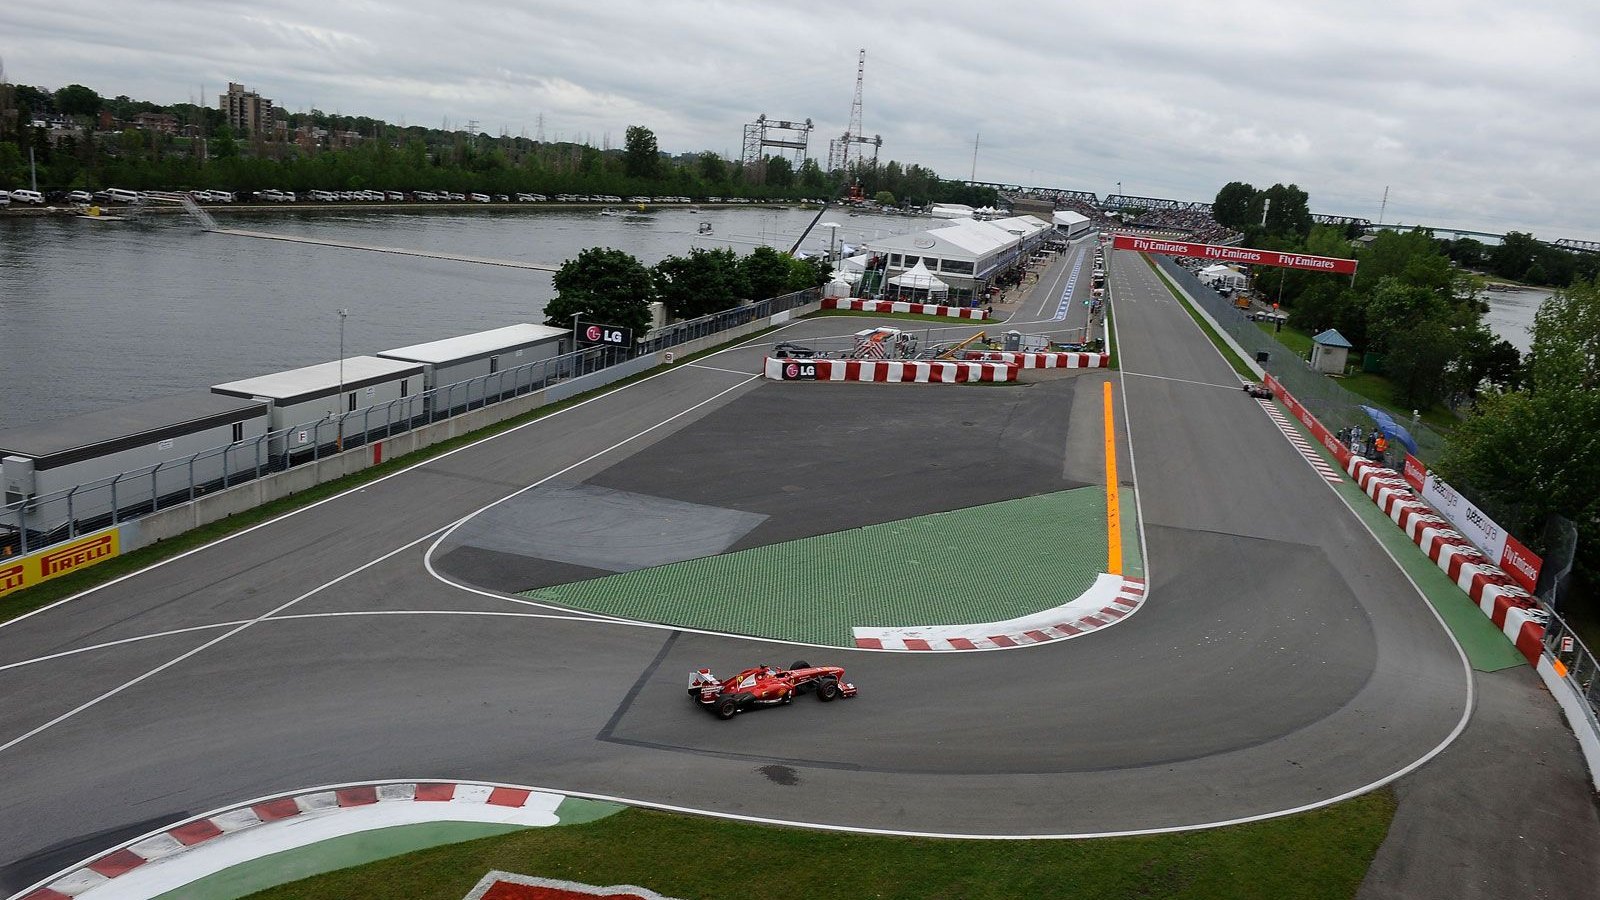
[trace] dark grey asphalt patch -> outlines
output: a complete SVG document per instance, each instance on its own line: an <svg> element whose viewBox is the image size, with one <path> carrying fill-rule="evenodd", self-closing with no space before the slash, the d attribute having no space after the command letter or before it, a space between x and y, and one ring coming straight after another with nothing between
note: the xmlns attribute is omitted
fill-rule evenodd
<svg viewBox="0 0 1600 900"><path fill-rule="evenodd" d="M467 521L446 540L446 548L467 547L612 572L623 572L721 553L767 518L763 514L716 507L594 485L549 484L505 500Z"/></svg>
<svg viewBox="0 0 1600 900"><path fill-rule="evenodd" d="M729 549L739 550L894 520L1085 486L1097 477L1096 466L1064 466L1069 441L1085 445L1087 452L1070 456L1098 460L1099 410L1073 420L1074 384L1070 380L1005 392L934 386L767 384L594 476L588 483L725 508L749 510L771 516Z"/></svg>
<svg viewBox="0 0 1600 900"><path fill-rule="evenodd" d="M591 579L613 574L605 570L467 546L459 546L435 557L435 567L454 580L489 590L515 593L536 588Z"/></svg>

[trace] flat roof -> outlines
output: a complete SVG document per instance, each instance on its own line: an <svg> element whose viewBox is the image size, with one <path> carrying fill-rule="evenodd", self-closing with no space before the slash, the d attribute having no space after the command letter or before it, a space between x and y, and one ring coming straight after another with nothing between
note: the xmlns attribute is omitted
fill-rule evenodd
<svg viewBox="0 0 1600 900"><path fill-rule="evenodd" d="M0 431L0 456L15 455L32 458L40 470L108 454L223 425L266 415L268 406L264 402L200 391L186 393L38 424Z"/></svg>
<svg viewBox="0 0 1600 900"><path fill-rule="evenodd" d="M377 355L384 358L412 361L435 365L470 360L570 335L572 330L538 324L521 323L515 325L383 351Z"/></svg>
<svg viewBox="0 0 1600 900"><path fill-rule="evenodd" d="M290 402L314 399L338 393L341 385L346 392L423 373L422 366L418 363L367 356L345 358L341 371L339 360L212 386L213 393L247 397L264 397L283 405Z"/></svg>

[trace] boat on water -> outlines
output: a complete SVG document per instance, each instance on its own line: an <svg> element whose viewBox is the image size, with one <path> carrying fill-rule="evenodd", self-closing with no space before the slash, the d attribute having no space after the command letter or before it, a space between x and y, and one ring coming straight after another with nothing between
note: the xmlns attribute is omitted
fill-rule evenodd
<svg viewBox="0 0 1600 900"><path fill-rule="evenodd" d="M699 225L697 233L704 235L712 234L713 231L711 223L702 221Z"/></svg>
<svg viewBox="0 0 1600 900"><path fill-rule="evenodd" d="M599 213L600 216L619 217L624 214L622 211L612 207L603 208Z"/></svg>

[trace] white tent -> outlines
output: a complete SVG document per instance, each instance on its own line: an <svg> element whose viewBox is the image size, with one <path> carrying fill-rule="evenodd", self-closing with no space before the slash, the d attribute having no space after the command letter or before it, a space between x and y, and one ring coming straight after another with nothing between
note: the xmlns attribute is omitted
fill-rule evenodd
<svg viewBox="0 0 1600 900"><path fill-rule="evenodd" d="M836 267L835 272L845 272L860 273L865 271L870 260L871 254L863 254L848 256L841 260Z"/></svg>
<svg viewBox="0 0 1600 900"><path fill-rule="evenodd" d="M851 285L859 283L863 276L863 272L859 271L854 271L842 266L834 269L830 277L830 281L835 282L842 282Z"/></svg>
<svg viewBox="0 0 1600 900"><path fill-rule="evenodd" d="M919 261L914 267L889 279L887 283L901 292L913 290L927 291L930 297L943 297L948 295L948 284L940 279L931 272Z"/></svg>
<svg viewBox="0 0 1600 900"><path fill-rule="evenodd" d="M956 219L973 217L975 210L971 207L963 204L941 203L931 205L930 212L932 217L940 219Z"/></svg>

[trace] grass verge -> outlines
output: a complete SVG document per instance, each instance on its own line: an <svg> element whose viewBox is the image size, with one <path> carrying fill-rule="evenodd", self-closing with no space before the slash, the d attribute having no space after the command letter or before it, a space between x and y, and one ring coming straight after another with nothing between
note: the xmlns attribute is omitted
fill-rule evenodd
<svg viewBox="0 0 1600 900"><path fill-rule="evenodd" d="M1345 389L1370 401L1372 405L1385 409L1401 422L1411 420L1411 410L1403 407L1395 400L1393 383L1381 374L1359 371L1336 379L1337 383ZM1260 328L1293 353L1303 359L1309 356L1312 344L1312 336L1300 329L1285 324L1280 332L1267 323L1257 323ZM1439 433L1448 434L1459 422L1455 415L1444 407L1436 405L1421 413L1422 421Z"/></svg>
<svg viewBox="0 0 1600 900"><path fill-rule="evenodd" d="M0 622L7 621L182 553L459 448L547 416L660 373L666 366L659 366L556 403L545 405L513 418L386 461L378 465L231 516L74 573L26 589L0 599ZM681 365L756 339L781 326L773 326L676 360L673 366Z"/></svg>
<svg viewBox="0 0 1600 900"><path fill-rule="evenodd" d="M1091 840L975 841L901 838L770 827L632 809L590 824L534 829L426 850L299 881L252 895L257 900L328 900L358 896L458 900L490 869L599 885L634 884L674 897L714 900L757 897L836 898L1001 898L1070 896L1074 898L1254 898L1321 900L1353 897L1389 827L1396 803L1390 791L1382 790L1322 810L1260 823L1179 834Z"/></svg>
<svg viewBox="0 0 1600 900"><path fill-rule="evenodd" d="M1196 311L1185 296L1147 254L1141 254L1145 261L1167 289L1238 374L1247 381L1256 381L1258 376L1233 349L1229 343L1221 338L1210 322Z"/></svg>
<svg viewBox="0 0 1600 900"><path fill-rule="evenodd" d="M1108 350L1108 368L1115 370L1119 368L1118 343L1115 339L1114 324L1113 302L1109 300L1104 304L1105 320L1103 327L1104 345Z"/></svg>

